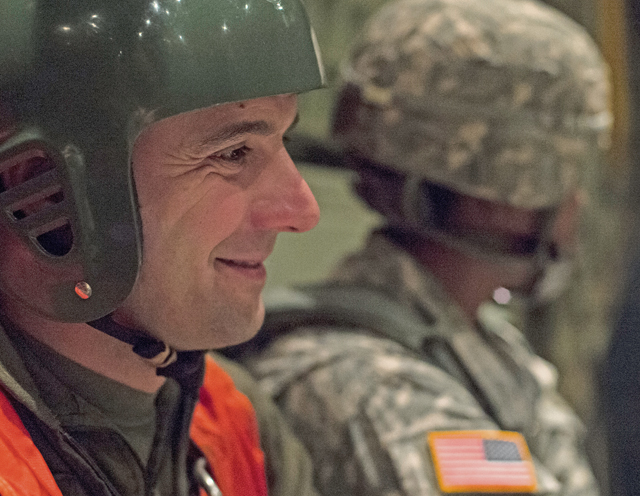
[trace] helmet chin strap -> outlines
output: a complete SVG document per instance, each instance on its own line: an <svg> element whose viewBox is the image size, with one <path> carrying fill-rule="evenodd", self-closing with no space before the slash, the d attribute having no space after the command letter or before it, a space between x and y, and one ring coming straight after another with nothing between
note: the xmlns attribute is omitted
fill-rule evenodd
<svg viewBox="0 0 640 496"><path fill-rule="evenodd" d="M435 210L431 196L423 187L424 180L414 175L405 176L402 193L401 214L391 224L393 229L398 231L413 232L419 236L423 236L475 258L506 267L516 267L529 266L533 277L532 284L526 288L515 288L515 292L535 303L545 303L557 297L567 285L572 271L573 259L558 252L557 244L552 240L552 231L557 212L549 211L542 220L540 239L537 247L530 253L513 253L501 246L489 235L455 232L438 226L433 216Z"/></svg>
<svg viewBox="0 0 640 496"><path fill-rule="evenodd" d="M544 305L558 298L568 286L574 267L574 257L563 255L557 255L552 242L542 242L535 252L529 255L513 254L489 250L486 246L474 243L473 239L464 239L442 230L433 229L428 231L423 228L418 230L409 226L399 227L397 225L389 228L392 238L397 238L399 233L412 233L412 235L427 238L435 241L474 258L486 261L497 265L513 267L527 265L532 275L532 281L525 287L507 288L512 292L533 305Z"/></svg>
<svg viewBox="0 0 640 496"><path fill-rule="evenodd" d="M92 327L112 337L132 346L134 352L155 368L157 375L173 378L183 386L191 389L198 388L201 384L204 371L204 351L200 350L192 351L178 351L170 347L165 343L150 336L142 331L129 328L120 324L114 320L111 313L101 318L86 323Z"/></svg>
<svg viewBox="0 0 640 496"><path fill-rule="evenodd" d="M572 257L562 256L549 261L545 266L541 275L537 277L533 285L529 291L523 292L518 292L523 298L534 306L545 305L557 299L562 295L569 285L574 269L574 260Z"/></svg>

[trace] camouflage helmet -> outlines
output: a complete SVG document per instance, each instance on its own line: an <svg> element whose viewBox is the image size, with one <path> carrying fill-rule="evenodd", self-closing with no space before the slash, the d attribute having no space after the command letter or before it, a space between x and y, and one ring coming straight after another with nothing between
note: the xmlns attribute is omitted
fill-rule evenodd
<svg viewBox="0 0 640 496"><path fill-rule="evenodd" d="M27 161L37 173L16 185L0 187L0 222L17 241L29 247L38 267L21 280L1 288L44 317L69 322L88 322L109 314L128 296L136 279L141 259L141 233L130 163L130 150L137 133L152 120L218 104L280 94L303 92L323 86L324 76L313 32L301 0L47 0L3 0L0 4L0 173L9 173ZM55 252L47 248L46 236L65 227L74 238L70 250Z"/></svg>
<svg viewBox="0 0 640 496"><path fill-rule="evenodd" d="M370 21L342 70L345 83L334 114L334 135L340 144L355 155L419 181L431 182L462 194L526 209L554 208L577 183L587 156L598 146L607 146L610 127L608 70L596 46L583 28L551 7L529 0L401 0L387 3Z"/></svg>

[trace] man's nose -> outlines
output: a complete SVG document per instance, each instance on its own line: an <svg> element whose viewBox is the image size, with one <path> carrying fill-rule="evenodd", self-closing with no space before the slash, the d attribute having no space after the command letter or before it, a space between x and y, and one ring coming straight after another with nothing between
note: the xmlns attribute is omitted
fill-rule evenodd
<svg viewBox="0 0 640 496"><path fill-rule="evenodd" d="M252 223L256 228L266 230L275 230L281 232L305 232L315 227L319 220L319 208L314 196L306 182L302 177L289 155L284 148L264 172L263 193L254 204L252 214Z"/></svg>

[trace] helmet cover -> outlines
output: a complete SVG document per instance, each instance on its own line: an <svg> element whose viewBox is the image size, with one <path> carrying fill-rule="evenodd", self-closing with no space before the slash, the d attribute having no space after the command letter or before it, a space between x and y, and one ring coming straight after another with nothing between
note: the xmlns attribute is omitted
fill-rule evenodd
<svg viewBox="0 0 640 496"><path fill-rule="evenodd" d="M556 206L577 183L594 145L607 146L610 127L608 70L597 47L583 28L557 10L533 0L401 0L387 3L370 21L342 70L345 84L334 115L334 135L345 148L369 161L417 179L434 183L463 194L526 209L544 209Z"/></svg>

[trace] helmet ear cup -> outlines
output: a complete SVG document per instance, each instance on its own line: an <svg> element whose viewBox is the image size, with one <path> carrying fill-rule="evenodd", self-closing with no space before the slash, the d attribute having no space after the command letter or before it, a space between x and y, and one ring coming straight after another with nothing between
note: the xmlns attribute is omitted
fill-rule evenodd
<svg viewBox="0 0 640 496"><path fill-rule="evenodd" d="M73 246L73 232L69 218L65 213L67 201L55 160L45 148L37 143L30 143L4 156L0 155L0 205L10 226L32 242L42 254L55 257L63 256L70 252Z"/></svg>

